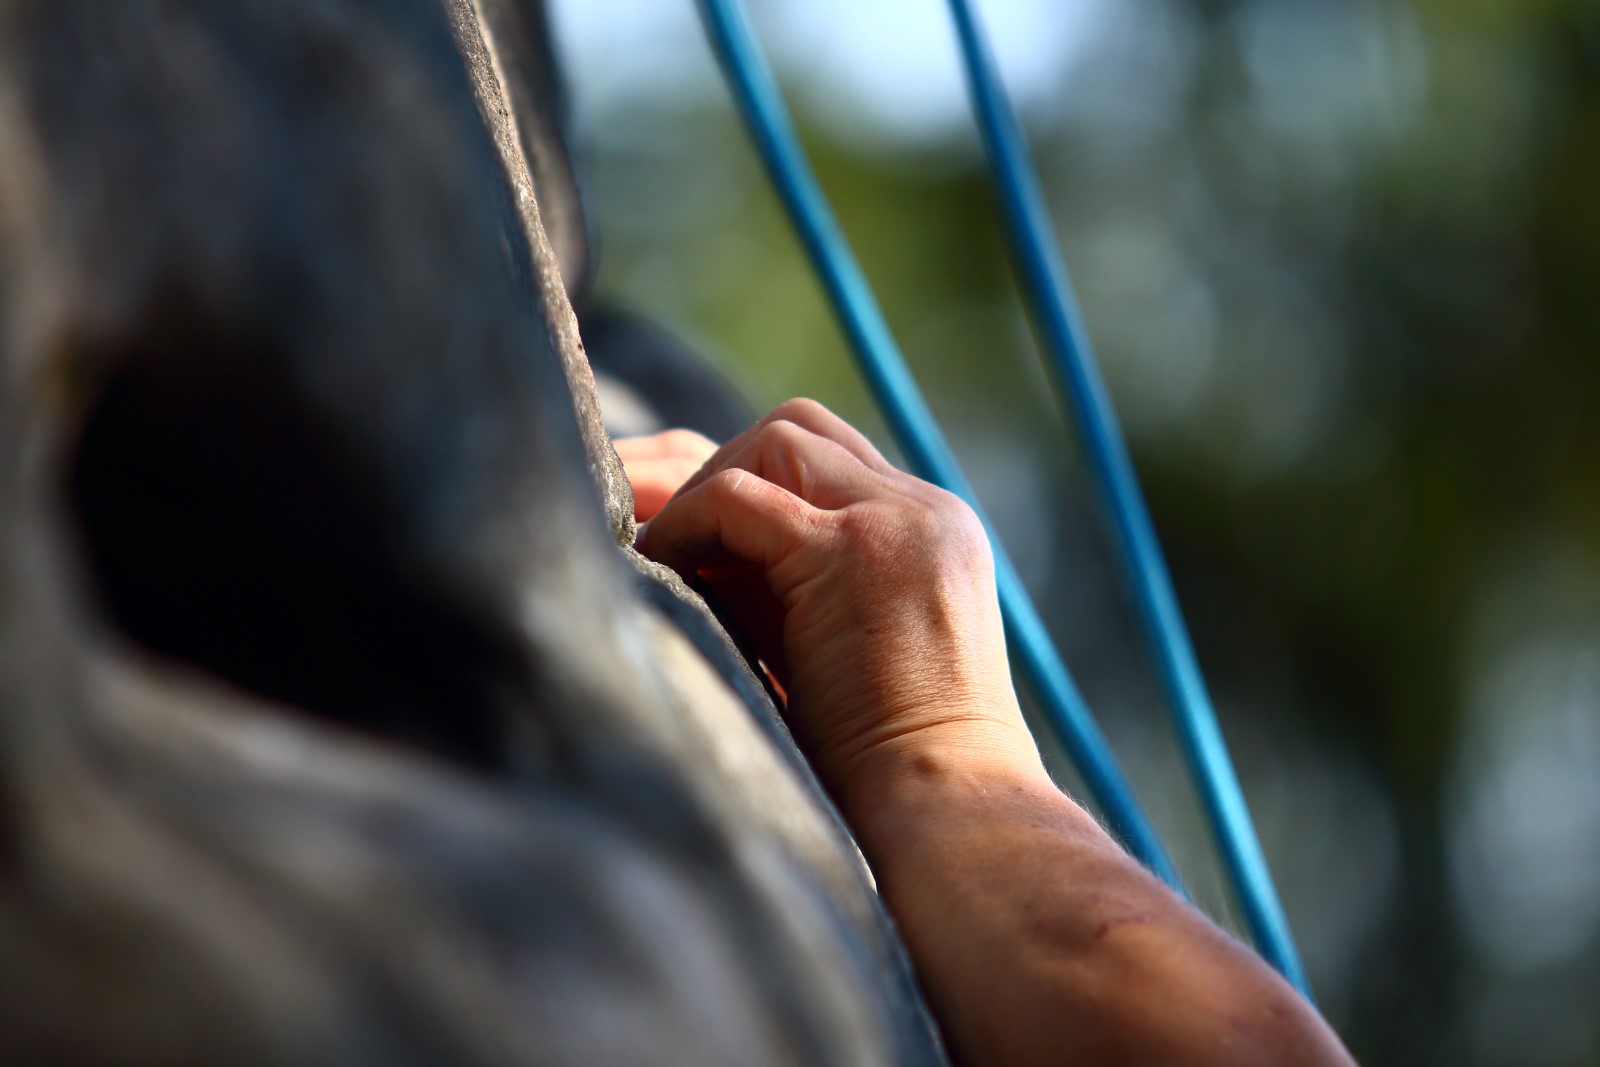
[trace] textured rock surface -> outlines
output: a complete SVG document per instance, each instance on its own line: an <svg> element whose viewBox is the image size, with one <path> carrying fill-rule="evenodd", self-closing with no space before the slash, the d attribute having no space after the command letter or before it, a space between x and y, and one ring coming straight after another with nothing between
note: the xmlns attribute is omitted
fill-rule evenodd
<svg viewBox="0 0 1600 1067"><path fill-rule="evenodd" d="M537 294L551 345L560 358L585 442L590 472L600 489L608 520L620 544L631 545L634 535L632 490L604 431L593 374L584 355L578 324L564 278L576 287L586 280L587 252L576 183L561 144L557 77L542 5L504 0L444 0L455 37L466 63L481 114L495 144L514 196L523 239L531 252L532 264L517 256L518 278ZM552 204L551 229L545 226L539 203Z"/></svg>
<svg viewBox="0 0 1600 1067"><path fill-rule="evenodd" d="M9 1064L938 1063L938 1046L866 874L753 677L691 594L627 550L631 506L597 414L557 262L582 228L549 127L514 112L549 73L506 29L537 10L421 0L0 0L0 1048ZM554 245L543 237L534 184L561 222Z"/></svg>

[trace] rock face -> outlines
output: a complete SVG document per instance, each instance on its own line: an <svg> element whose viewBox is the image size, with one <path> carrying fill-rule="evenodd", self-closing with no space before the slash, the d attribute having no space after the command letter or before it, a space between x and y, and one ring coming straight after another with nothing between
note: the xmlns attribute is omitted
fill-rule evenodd
<svg viewBox="0 0 1600 1067"><path fill-rule="evenodd" d="M566 288L583 284L583 224L564 151L544 14L529 0L0 0L0 1057L6 1064L937 1064L943 1054L864 868L757 681L692 594L631 552L631 500L599 417Z"/></svg>

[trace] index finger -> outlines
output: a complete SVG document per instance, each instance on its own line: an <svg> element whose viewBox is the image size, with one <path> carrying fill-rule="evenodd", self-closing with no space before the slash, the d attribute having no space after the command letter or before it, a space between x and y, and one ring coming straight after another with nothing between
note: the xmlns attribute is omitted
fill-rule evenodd
<svg viewBox="0 0 1600 1067"><path fill-rule="evenodd" d="M769 571L816 536L816 510L793 493L746 470L733 468L717 472L697 486L682 491L640 531L639 552L689 578L702 569L738 563L755 564Z"/></svg>
<svg viewBox="0 0 1600 1067"><path fill-rule="evenodd" d="M898 473L864 435L819 402L797 397L779 405L748 429L719 448L681 489L679 493L687 493L718 471L727 467L733 458L743 453L765 427L775 422L790 422L841 447L861 463L876 473L890 475Z"/></svg>

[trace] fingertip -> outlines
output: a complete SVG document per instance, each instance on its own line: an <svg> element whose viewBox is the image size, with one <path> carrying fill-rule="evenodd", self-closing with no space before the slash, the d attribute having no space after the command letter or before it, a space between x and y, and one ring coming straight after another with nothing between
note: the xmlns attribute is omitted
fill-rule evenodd
<svg viewBox="0 0 1600 1067"><path fill-rule="evenodd" d="M713 455L721 445L697 431L684 428L675 428L659 435L665 452L686 457L698 457L701 462Z"/></svg>

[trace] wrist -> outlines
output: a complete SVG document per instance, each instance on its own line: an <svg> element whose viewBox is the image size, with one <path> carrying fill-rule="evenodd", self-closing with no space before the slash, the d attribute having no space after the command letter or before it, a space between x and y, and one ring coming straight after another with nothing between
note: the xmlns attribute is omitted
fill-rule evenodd
<svg viewBox="0 0 1600 1067"><path fill-rule="evenodd" d="M975 809L1022 797L1070 802L1047 776L1036 746L1017 712L1014 723L1001 717L958 718L941 720L885 738L843 766L828 784L842 812L870 859L880 843L895 844L933 824L949 821Z"/></svg>

